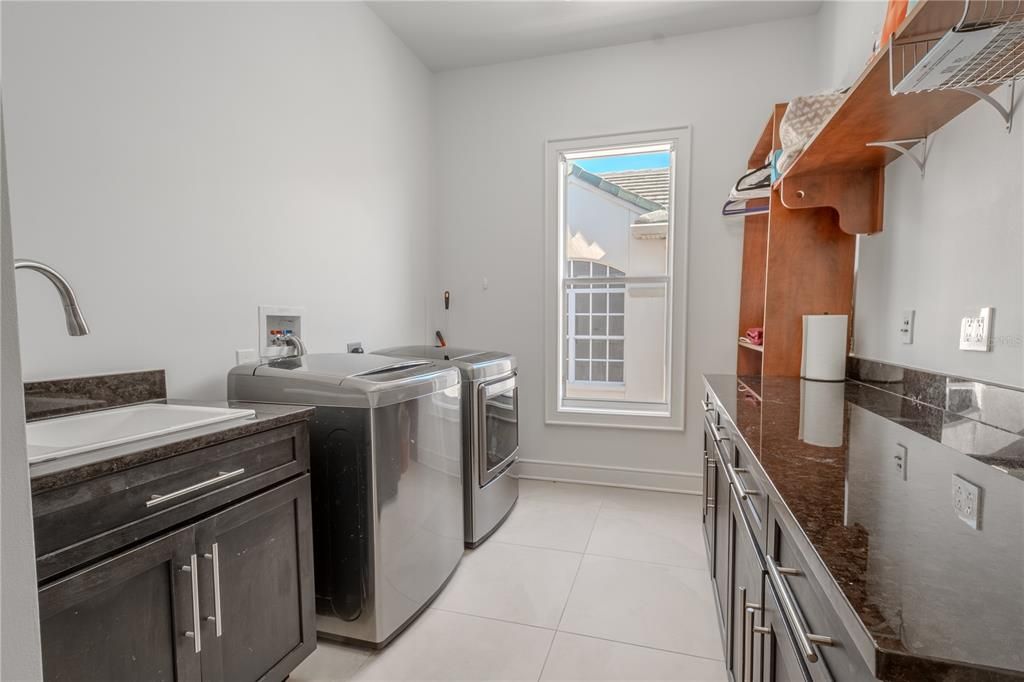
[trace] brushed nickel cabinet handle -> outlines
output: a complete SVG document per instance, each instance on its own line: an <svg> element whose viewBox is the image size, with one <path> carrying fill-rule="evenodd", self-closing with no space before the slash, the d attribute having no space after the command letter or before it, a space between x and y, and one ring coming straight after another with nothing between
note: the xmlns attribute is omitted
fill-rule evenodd
<svg viewBox="0 0 1024 682"><path fill-rule="evenodd" d="M150 499L146 501L145 506L149 508L169 501L202 489L216 484L228 479L241 475L246 471L243 467L235 470L227 472L221 472L215 477L166 494L158 494L152 495Z"/></svg>
<svg viewBox="0 0 1024 682"><path fill-rule="evenodd" d="M701 402L705 412L711 412L714 408L713 404L707 401L702 399Z"/></svg>
<svg viewBox="0 0 1024 682"><path fill-rule="evenodd" d="M191 587L193 625L193 630L187 631L183 633L185 637L193 639L195 653L200 654L202 649L200 625L198 579L197 562L197 556L193 553L190 558L190 564L181 566L180 571L190 574Z"/></svg>
<svg viewBox="0 0 1024 682"><path fill-rule="evenodd" d="M219 558L219 544L215 542L212 546L211 552L202 554L204 559L212 560L213 572L214 594L214 601L215 615L207 617L206 620L215 623L217 637L221 637L222 633L222 619L221 596Z"/></svg>
<svg viewBox="0 0 1024 682"><path fill-rule="evenodd" d="M219 556L219 545L215 542L212 546L213 574L214 584L215 611L216 625L216 637L222 636L222 618L221 595L220 579Z"/></svg>
<svg viewBox="0 0 1024 682"><path fill-rule="evenodd" d="M797 604L788 584L782 576L780 569L771 555L766 555L766 561L769 578L777 594L784 616L790 625L797 641L798 646L806 660L812 663L819 661L816 645L831 646L835 644L834 640L830 637L810 633L805 629L803 618L799 611Z"/></svg>

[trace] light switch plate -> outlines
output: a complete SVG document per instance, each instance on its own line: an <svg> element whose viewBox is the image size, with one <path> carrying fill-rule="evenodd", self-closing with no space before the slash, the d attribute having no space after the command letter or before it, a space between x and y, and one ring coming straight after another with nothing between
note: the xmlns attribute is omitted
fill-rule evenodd
<svg viewBox="0 0 1024 682"><path fill-rule="evenodd" d="M952 501L954 510L958 517L971 528L980 529L981 523L982 488L968 481L959 475L953 474L952 479Z"/></svg>
<svg viewBox="0 0 1024 682"><path fill-rule="evenodd" d="M960 350L986 352L990 351L992 326L994 314L994 308L990 307L981 308L978 317L963 317L961 323L959 346Z"/></svg>
<svg viewBox="0 0 1024 682"><path fill-rule="evenodd" d="M913 335L915 312L914 310L904 310L902 314L899 329L900 339L903 344L913 344Z"/></svg>

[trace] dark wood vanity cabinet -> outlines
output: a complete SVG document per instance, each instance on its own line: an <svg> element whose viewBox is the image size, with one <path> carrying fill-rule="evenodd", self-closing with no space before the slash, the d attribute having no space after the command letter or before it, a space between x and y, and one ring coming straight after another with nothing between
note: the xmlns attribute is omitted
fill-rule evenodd
<svg viewBox="0 0 1024 682"><path fill-rule="evenodd" d="M705 396L704 530L723 641L725 663L732 682L778 682L874 679L857 651L797 547L798 529L780 521L786 512L780 502L770 496L768 481L720 404L709 391Z"/></svg>
<svg viewBox="0 0 1024 682"><path fill-rule="evenodd" d="M202 649L203 678L213 680L282 679L313 649L315 641L315 605L313 588L312 539L309 479L307 475L213 516L196 527L200 585L200 611L203 630Z"/></svg>
<svg viewBox="0 0 1024 682"><path fill-rule="evenodd" d="M189 521L166 529L154 537L43 583L39 590L44 676L46 680L283 680L316 646L309 473L300 473L251 493L252 482L245 480L205 493L222 504L211 512L198 496L167 517L173 520L198 509ZM289 427L285 434L295 435L292 445L300 450L289 462L308 470L308 445L303 428ZM173 458L141 467L178 468ZM269 470L247 464L255 476L266 476Z"/></svg>
<svg viewBox="0 0 1024 682"><path fill-rule="evenodd" d="M191 576L181 569L189 565L195 546L195 528L189 526L43 587L39 594L44 679L49 681L114 680L195 680L201 678L200 663L182 633L192 629Z"/></svg>

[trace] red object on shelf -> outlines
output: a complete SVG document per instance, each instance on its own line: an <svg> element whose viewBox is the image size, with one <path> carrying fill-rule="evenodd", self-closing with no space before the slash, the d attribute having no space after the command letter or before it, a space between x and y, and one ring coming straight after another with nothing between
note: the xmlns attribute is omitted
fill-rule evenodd
<svg viewBox="0 0 1024 682"><path fill-rule="evenodd" d="M763 344L763 335L764 331L762 327L749 328L745 333L746 339L755 345L759 346Z"/></svg>
<svg viewBox="0 0 1024 682"><path fill-rule="evenodd" d="M889 0L886 14L879 39L879 43L875 48L876 53L890 38L896 31L905 19L908 12L908 0Z"/></svg>

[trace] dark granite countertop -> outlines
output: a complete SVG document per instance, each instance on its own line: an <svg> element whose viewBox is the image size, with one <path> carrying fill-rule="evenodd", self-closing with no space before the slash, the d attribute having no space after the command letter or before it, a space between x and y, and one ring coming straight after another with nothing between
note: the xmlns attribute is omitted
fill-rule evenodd
<svg viewBox="0 0 1024 682"><path fill-rule="evenodd" d="M776 498L790 511L875 646L880 676L898 679L1004 679L1024 675L1024 436L857 382L832 384L782 377L745 379L730 375L710 375L706 381L767 476ZM952 476L958 475L982 488L980 522L976 530L957 517L952 505ZM917 663L926 664L931 676L912 673ZM956 671L966 665L979 668L965 676Z"/></svg>
<svg viewBox="0 0 1024 682"><path fill-rule="evenodd" d="M236 401L204 402L176 400L165 400L168 404L198 405L252 409L256 413L254 418L234 422L222 423L110 447L30 465L31 489L34 494L74 484L104 475L278 427L309 419L313 413L313 407L293 405L282 405Z"/></svg>

